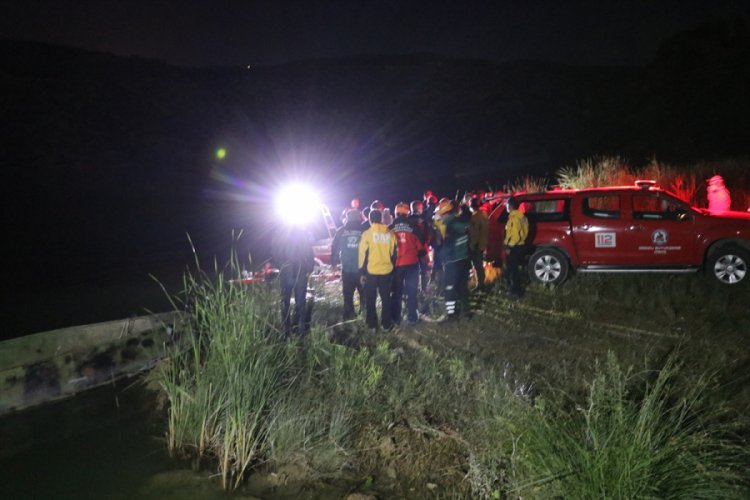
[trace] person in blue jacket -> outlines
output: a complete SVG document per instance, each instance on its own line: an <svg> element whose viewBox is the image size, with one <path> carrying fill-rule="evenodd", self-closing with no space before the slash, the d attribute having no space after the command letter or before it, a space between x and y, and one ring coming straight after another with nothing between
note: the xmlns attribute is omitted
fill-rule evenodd
<svg viewBox="0 0 750 500"><path fill-rule="evenodd" d="M359 296L360 308L363 303L363 291L358 264L359 243L363 234L360 212L354 208L346 212L346 224L338 229L334 237L332 244L331 265L335 267L340 264L342 273L342 287L344 304L343 319L347 320L355 317L353 297L356 289Z"/></svg>

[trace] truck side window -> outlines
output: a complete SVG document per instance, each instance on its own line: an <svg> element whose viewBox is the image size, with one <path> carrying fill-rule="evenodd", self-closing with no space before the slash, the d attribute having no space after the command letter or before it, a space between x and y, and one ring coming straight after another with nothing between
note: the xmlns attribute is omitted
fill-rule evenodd
<svg viewBox="0 0 750 500"><path fill-rule="evenodd" d="M673 201L654 194L643 194L640 193L632 195L633 218L644 220L678 220L680 213L685 213L685 209Z"/></svg>
<svg viewBox="0 0 750 500"><path fill-rule="evenodd" d="M525 213L531 222L552 222L569 220L569 213L567 199L545 199L525 202L526 208Z"/></svg>
<svg viewBox="0 0 750 500"><path fill-rule="evenodd" d="M619 194L604 194L602 195L598 195L588 196L583 199L583 211L585 215L595 218L616 219L620 219L620 198Z"/></svg>

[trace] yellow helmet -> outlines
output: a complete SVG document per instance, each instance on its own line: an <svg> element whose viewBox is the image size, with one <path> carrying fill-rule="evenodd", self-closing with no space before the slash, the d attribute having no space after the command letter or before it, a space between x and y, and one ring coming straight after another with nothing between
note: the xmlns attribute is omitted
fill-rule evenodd
<svg viewBox="0 0 750 500"><path fill-rule="evenodd" d="M443 199L438 206L437 213L442 216L443 215L452 211L454 207L453 202L449 199Z"/></svg>

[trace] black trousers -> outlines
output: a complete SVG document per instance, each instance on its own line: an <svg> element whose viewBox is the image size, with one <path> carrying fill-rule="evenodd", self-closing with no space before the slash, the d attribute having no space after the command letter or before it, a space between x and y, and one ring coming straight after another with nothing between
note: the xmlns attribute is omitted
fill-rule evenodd
<svg viewBox="0 0 750 500"><path fill-rule="evenodd" d="M392 326L391 313L391 298L392 274L382 275L376 275L368 274L364 285L366 312L366 323L369 328L377 328L378 324L378 318L376 308L377 297L379 294L381 301L381 318L383 329L390 329Z"/></svg>
<svg viewBox="0 0 750 500"><path fill-rule="evenodd" d="M523 263L526 251L525 245L517 245L512 247L508 247L508 252L506 262L506 272L510 293L515 294L522 294L521 277L519 268Z"/></svg>
<svg viewBox="0 0 750 500"><path fill-rule="evenodd" d="M290 268L285 268L280 271L281 301L281 309L283 332L286 335L293 333L303 334L307 332L308 323L306 298L307 290L307 274ZM294 296L295 304L293 317L292 315L290 305L292 296Z"/></svg>
<svg viewBox="0 0 750 500"><path fill-rule="evenodd" d="M445 298L446 312L449 317L457 317L469 313L469 302L468 281L470 266L469 258L450 262L444 264L445 276Z"/></svg>
<svg viewBox="0 0 750 500"><path fill-rule="evenodd" d="M429 277L429 256L425 254L419 258L418 264L419 268L419 274L420 280L419 287L423 293L426 291Z"/></svg>
<svg viewBox="0 0 750 500"><path fill-rule="evenodd" d="M405 293L407 297L407 317L409 321L414 322L418 321L417 300L417 295L419 275L419 263L406 266L398 266L394 268L393 277L393 294L391 299L392 311L392 321L400 325L402 313L402 298Z"/></svg>
<svg viewBox="0 0 750 500"><path fill-rule="evenodd" d="M484 269L484 251L479 249L470 250L470 258L476 274L477 280L477 288L481 290L484 289L485 274Z"/></svg>
<svg viewBox="0 0 750 500"><path fill-rule="evenodd" d="M342 273L342 281L344 308L343 315L344 321L355 317L354 303L353 300L355 289L359 295L360 304L363 304L363 289L360 278L360 272L356 272L354 273Z"/></svg>
<svg viewBox="0 0 750 500"><path fill-rule="evenodd" d="M444 267L442 260L440 256L441 251L441 247L433 247L433 263L430 280L439 290L444 288L444 283L443 279Z"/></svg>

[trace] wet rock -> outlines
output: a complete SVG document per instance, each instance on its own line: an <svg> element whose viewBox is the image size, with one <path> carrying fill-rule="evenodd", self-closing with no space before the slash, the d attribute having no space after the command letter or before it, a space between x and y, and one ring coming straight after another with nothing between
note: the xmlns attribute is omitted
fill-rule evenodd
<svg viewBox="0 0 750 500"><path fill-rule="evenodd" d="M384 472L387 478L391 480L395 480L397 478L397 474L395 468L391 467L384 468Z"/></svg>
<svg viewBox="0 0 750 500"><path fill-rule="evenodd" d="M298 464L287 464L282 466L276 471L269 472L255 471L249 477L247 483L249 489L253 491L266 491L280 486L303 483L312 479L308 469Z"/></svg>
<svg viewBox="0 0 750 500"><path fill-rule="evenodd" d="M396 450L395 442L392 437L385 437L381 442L379 448L381 455L385 457L388 457L394 454Z"/></svg>
<svg viewBox="0 0 750 500"><path fill-rule="evenodd" d="M157 474L151 477L137 492L137 498L146 499L153 499L178 500L186 498L197 500L204 500L214 499L221 494L220 484L207 473L198 473L188 470L175 470Z"/></svg>
<svg viewBox="0 0 750 500"><path fill-rule="evenodd" d="M292 463L284 465L278 469L277 473L285 484L292 482L297 482L306 481L311 479L310 472L308 469L301 465Z"/></svg>
<svg viewBox="0 0 750 500"><path fill-rule="evenodd" d="M352 493L348 495L347 495L344 500L377 500L377 497L371 495L360 493Z"/></svg>

